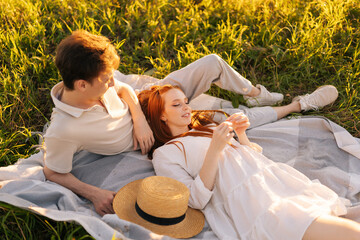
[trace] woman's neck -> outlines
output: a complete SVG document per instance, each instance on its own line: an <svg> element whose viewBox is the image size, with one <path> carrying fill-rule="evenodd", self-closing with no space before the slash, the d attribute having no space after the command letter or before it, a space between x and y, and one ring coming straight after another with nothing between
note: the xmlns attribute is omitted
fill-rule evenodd
<svg viewBox="0 0 360 240"><path fill-rule="evenodd" d="M173 136L177 136L185 133L189 131L190 130L189 126L186 126L182 127L170 128L171 133Z"/></svg>

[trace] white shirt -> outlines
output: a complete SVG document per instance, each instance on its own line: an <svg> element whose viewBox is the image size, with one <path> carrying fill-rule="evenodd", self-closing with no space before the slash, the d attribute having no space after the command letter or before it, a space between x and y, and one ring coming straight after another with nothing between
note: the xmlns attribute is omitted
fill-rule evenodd
<svg viewBox="0 0 360 240"><path fill-rule="evenodd" d="M80 150L86 150L97 154L110 155L132 150L133 146L133 125L128 106L117 94L117 90L120 85L125 84L115 80L115 86L109 88L101 100L105 107L98 105L93 106L87 109L81 109L65 104L58 99L64 89L64 84L61 82L54 86L51 91L51 96L55 106L52 113L50 125L44 136L46 149L45 159L45 163L48 168L56 172L63 173L71 172L73 155Z"/></svg>

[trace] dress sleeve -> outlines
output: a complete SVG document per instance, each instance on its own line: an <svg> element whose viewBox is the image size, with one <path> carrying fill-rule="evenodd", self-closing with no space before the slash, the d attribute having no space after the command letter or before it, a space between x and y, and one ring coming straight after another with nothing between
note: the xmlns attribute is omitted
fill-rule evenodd
<svg viewBox="0 0 360 240"><path fill-rule="evenodd" d="M185 160L184 153L178 149L175 145L166 145L155 150L152 160L156 175L169 177L177 180L183 183L187 186L190 191L189 206L196 209L203 209L211 199L213 192L206 188L203 183L198 173L198 172L193 176L189 173L192 164L188 162L186 166Z"/></svg>
<svg viewBox="0 0 360 240"><path fill-rule="evenodd" d="M72 170L72 166L73 156L76 151L77 153L78 148L76 144L59 138L49 137L45 137L45 151L44 164L50 169L56 172L61 173L67 173Z"/></svg>

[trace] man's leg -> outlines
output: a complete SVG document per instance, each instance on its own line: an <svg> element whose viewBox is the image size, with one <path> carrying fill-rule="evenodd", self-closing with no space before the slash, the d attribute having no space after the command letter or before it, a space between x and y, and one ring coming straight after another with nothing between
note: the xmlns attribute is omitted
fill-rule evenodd
<svg viewBox="0 0 360 240"><path fill-rule="evenodd" d="M290 113L293 109L287 106L277 107L275 108L267 106L265 107L256 107L250 108L241 105L237 108L233 108L231 102L223 99L218 98L204 94L201 94L200 96L194 99L190 103L190 105L193 110L221 110L225 112L229 115L231 115L235 113L242 112L248 117L250 124L250 128L256 127L264 124L269 123L276 121L281 114ZM216 113L214 120L218 122L224 122L227 118L224 114Z"/></svg>
<svg viewBox="0 0 360 240"><path fill-rule="evenodd" d="M181 87L185 94L190 99L192 99L207 91L213 83L224 89L240 94L252 97L258 96L261 92L260 88L254 87L251 82L242 76L231 67L222 59L217 54L210 54L192 63L181 69L171 73L167 77L154 84L161 85L168 84L177 85ZM142 88L144 89L148 88L155 83L149 83ZM272 97L272 93L267 92L266 98ZM274 104L276 101L270 103ZM268 91L264 88L265 91Z"/></svg>
<svg viewBox="0 0 360 240"><path fill-rule="evenodd" d="M251 126L249 127L253 128L264 124L273 122L282 118L292 113L296 113L301 112L301 106L298 100L293 102L287 105L276 107L260 107L248 108L243 112L248 116Z"/></svg>
<svg viewBox="0 0 360 240"><path fill-rule="evenodd" d="M252 128L265 124L273 122L282 118L290 114L291 113L299 112L302 110L298 101L295 101L287 105L276 107L271 107L267 106L263 107L258 107L248 108L244 106L240 106L239 109L233 109L229 108L223 109L226 113L230 115L240 111L244 113L248 118L250 123L250 125L249 129ZM223 121L226 119L222 119Z"/></svg>
<svg viewBox="0 0 360 240"><path fill-rule="evenodd" d="M329 85L325 85L318 88L313 92L311 94L307 94L303 96L298 96L293 99L292 103L284 106L276 107L272 107L277 114L277 119L280 119L292 113L297 113L302 111L317 110L327 105L332 104L336 100L338 96L338 92L335 86Z"/></svg>
<svg viewBox="0 0 360 240"><path fill-rule="evenodd" d="M274 111L275 111L277 116L277 120L282 118L290 114L291 113L297 113L301 112L301 106L299 102L300 101L293 101L293 102L287 105L276 107L272 107Z"/></svg>
<svg viewBox="0 0 360 240"><path fill-rule="evenodd" d="M248 117L250 124L250 125L249 129L254 128L260 126L264 124L270 123L275 121L278 120L278 116L276 111L271 107L267 106L263 107L258 107L248 108L244 106L242 106L237 109L230 109L232 108L222 109L222 110L228 114L231 115L235 113L242 112ZM220 122L226 120L226 116L220 116L223 118L219 118L219 115L221 114L216 114L216 119L214 120Z"/></svg>
<svg viewBox="0 0 360 240"><path fill-rule="evenodd" d="M317 110L334 102L338 98L338 93L335 87L330 85L326 85L320 87L310 94L308 94L294 98L293 102L287 105L276 107L258 107L250 108L243 106L239 106L239 108L232 108L231 102L203 94L189 103L193 109L202 110L208 110L221 109L229 115L236 113L240 111L247 115L251 124L250 128L251 128L275 121L284 117L292 113L313 110ZM226 116L217 113L215 120L219 122L226 120Z"/></svg>
<svg viewBox="0 0 360 240"><path fill-rule="evenodd" d="M169 84L180 86L189 100L198 96L209 89L212 83L218 84L221 88L245 95L251 92L252 86L251 82L243 77L227 64L225 61L215 54L211 54L201 58L181 69L171 73L163 79L156 83L160 85Z"/></svg>

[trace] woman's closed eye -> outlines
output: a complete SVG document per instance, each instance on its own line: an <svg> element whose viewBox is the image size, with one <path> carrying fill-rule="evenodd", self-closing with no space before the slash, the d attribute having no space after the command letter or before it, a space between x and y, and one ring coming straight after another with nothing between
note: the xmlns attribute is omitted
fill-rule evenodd
<svg viewBox="0 0 360 240"><path fill-rule="evenodd" d="M172 104L173 107L177 107L185 105L188 105L188 102L187 101L183 103L178 103Z"/></svg>

